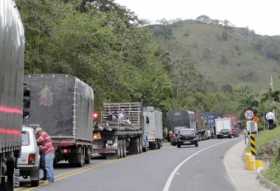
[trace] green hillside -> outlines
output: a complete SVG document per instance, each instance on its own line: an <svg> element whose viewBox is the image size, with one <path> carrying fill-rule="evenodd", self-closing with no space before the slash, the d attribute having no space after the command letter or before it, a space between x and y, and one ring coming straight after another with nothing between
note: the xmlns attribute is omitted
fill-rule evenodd
<svg viewBox="0 0 280 191"><path fill-rule="evenodd" d="M280 37L275 37L261 36L245 28L236 28L231 26L227 23L219 24L217 20L212 20L208 17L204 15L205 19L201 22L201 17L196 20L179 21L171 24L166 23L158 25L149 26L160 45L163 50L167 51L174 66L180 70L176 65L179 60L187 64L191 62L202 75L206 79L212 82L220 88L230 85L233 87L248 86L258 90L263 89L269 85L271 75L273 76L274 86L279 88L280 56Z"/></svg>

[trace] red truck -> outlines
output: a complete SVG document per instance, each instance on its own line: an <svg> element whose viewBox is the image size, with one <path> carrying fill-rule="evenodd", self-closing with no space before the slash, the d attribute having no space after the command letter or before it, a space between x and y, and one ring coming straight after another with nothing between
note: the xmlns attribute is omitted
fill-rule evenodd
<svg viewBox="0 0 280 191"><path fill-rule="evenodd" d="M19 13L13 0L1 0L0 3L0 77L0 191L10 191L14 190L13 179L14 181L14 169L16 165L17 158L19 157L21 145L21 134L23 113L22 109L23 89L24 63L24 49L25 41L23 25Z"/></svg>

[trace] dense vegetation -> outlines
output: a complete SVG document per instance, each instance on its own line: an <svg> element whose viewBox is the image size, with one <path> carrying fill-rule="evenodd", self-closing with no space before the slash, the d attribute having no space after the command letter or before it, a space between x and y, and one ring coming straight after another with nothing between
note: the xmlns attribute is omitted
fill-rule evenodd
<svg viewBox="0 0 280 191"><path fill-rule="evenodd" d="M231 32L225 33L225 29L218 25L197 23L193 24L181 21L171 25L165 24L157 26L145 27L135 14L111 0L17 0L17 4L20 10L24 23L27 38L25 60L25 70L27 74L34 73L64 73L76 76L90 84L95 90L96 105L98 110L103 101L141 101L146 105L153 105L165 110L183 108L198 111L212 111L220 113L240 113L245 107L254 105L255 98L259 104L262 96L253 94L251 89L245 86L233 86L228 78L223 79L223 85L216 80L209 77L200 69L205 60L209 60L209 64L205 69L212 75L214 70L219 75L229 75L222 68L218 69L224 72L219 72L214 69L216 65L209 65L214 61L221 60L221 66L227 67L235 64L228 55L229 48L225 49L223 54L213 54L220 44L230 44L233 40L224 40L238 38ZM200 43L205 40L205 36L212 36L216 38L213 50L206 44L202 52ZM241 38L236 42L233 49L236 54L246 55L242 42L245 39ZM252 55L241 63L242 67L253 60ZM202 53L201 62L193 57L194 51L198 54ZM257 46L259 50L264 52L268 50L262 44ZM271 59L278 60L277 54L270 54ZM190 43L180 44L186 39L192 39ZM199 29L201 39L196 36L195 31ZM257 72L257 68L251 72ZM232 28L227 31L234 31ZM205 26L208 30L204 31Z"/></svg>
<svg viewBox="0 0 280 191"><path fill-rule="evenodd" d="M140 27L141 23L134 14L109 0L18 0L17 3L23 18L27 39L26 54L25 61L26 73L65 73L77 76L94 87L96 94L96 100L97 106L101 105L102 101L142 101L146 104L150 104L165 108L165 101L171 96L171 83L160 51L157 44L153 41L150 33L145 28Z"/></svg>

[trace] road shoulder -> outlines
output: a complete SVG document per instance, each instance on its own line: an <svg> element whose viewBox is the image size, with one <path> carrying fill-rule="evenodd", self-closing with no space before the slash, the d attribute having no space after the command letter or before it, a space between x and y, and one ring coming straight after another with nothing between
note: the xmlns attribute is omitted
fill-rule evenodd
<svg viewBox="0 0 280 191"><path fill-rule="evenodd" d="M257 179L257 174L256 172L252 172L245 170L245 168L243 160L243 155L246 145L241 140L240 142L236 144L227 151L224 158L224 163L226 171L233 185L237 191L253 190L256 191L269 191L261 185Z"/></svg>

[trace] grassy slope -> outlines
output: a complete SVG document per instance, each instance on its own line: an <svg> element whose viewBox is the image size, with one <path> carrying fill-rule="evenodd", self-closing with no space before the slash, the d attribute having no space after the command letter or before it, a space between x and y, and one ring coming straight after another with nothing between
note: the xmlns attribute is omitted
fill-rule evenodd
<svg viewBox="0 0 280 191"><path fill-rule="evenodd" d="M277 128L276 128L272 130L268 130L261 132L259 136L257 138L257 148L260 148L264 146L274 140L280 139L280 127L279 127Z"/></svg>
<svg viewBox="0 0 280 191"><path fill-rule="evenodd" d="M221 26L210 24L205 24L188 21L182 21L180 22L166 26L151 26L152 29L156 37L162 48L170 52L173 60L179 59L185 56L191 57L196 66L205 77L210 80L221 86L226 84L230 84L234 86L245 85L252 86L256 88L265 87L269 84L270 75L273 75L275 80L275 84L279 84L277 82L280 70L280 63L273 59L269 59L256 48L256 45L259 40L264 40L264 37L250 33L244 29L232 28L226 30L227 40L223 39L223 33L225 32L225 28ZM163 35L166 31L170 32L167 36Z"/></svg>
<svg viewBox="0 0 280 191"><path fill-rule="evenodd" d="M280 127L270 131L265 131L260 134L257 139L257 148L259 148L258 150L268 144L275 140L279 140L280 138ZM280 161L278 161L276 160L276 156L273 156L274 158L272 162L270 167L264 172L264 176L273 182L279 185L280 185Z"/></svg>

